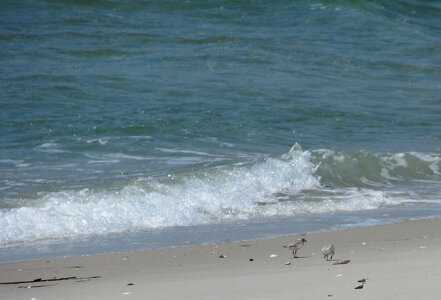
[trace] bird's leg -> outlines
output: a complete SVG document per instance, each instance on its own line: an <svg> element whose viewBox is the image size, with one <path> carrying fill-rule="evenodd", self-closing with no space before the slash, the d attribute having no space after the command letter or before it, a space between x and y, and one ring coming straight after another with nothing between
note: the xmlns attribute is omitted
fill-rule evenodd
<svg viewBox="0 0 441 300"><path fill-rule="evenodd" d="M296 250L294 250L293 253L294 258L297 258L296 254Z"/></svg>

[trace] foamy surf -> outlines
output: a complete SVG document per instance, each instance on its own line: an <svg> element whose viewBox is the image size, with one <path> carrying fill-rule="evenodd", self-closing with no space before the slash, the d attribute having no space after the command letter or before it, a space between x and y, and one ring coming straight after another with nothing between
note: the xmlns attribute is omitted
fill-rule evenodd
<svg viewBox="0 0 441 300"><path fill-rule="evenodd" d="M0 211L0 245L47 239L55 239L88 235L113 233L163 227L196 225L222 222L226 220L241 220L282 216L302 215L372 209L400 203L403 199L392 197L385 192L366 188L350 187L329 188L328 183L319 174L321 169L326 168L326 158L315 164L312 152L306 151L295 145L289 152L278 158L266 158L252 164L229 166L210 170L171 175L163 180L137 181L118 190L98 190L85 189L78 191L63 191L50 193L33 202L38 206L28 206ZM337 162L342 160L336 156Z"/></svg>

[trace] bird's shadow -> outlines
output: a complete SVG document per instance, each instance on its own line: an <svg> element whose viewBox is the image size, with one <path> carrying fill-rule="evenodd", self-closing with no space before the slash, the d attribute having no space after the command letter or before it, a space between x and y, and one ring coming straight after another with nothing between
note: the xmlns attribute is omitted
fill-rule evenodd
<svg viewBox="0 0 441 300"><path fill-rule="evenodd" d="M344 260L342 259L338 259L333 258L333 259L326 260L326 261L335 262L339 262Z"/></svg>
<svg viewBox="0 0 441 300"><path fill-rule="evenodd" d="M297 256L295 257L290 258L292 259L304 259L312 257L310 256Z"/></svg>

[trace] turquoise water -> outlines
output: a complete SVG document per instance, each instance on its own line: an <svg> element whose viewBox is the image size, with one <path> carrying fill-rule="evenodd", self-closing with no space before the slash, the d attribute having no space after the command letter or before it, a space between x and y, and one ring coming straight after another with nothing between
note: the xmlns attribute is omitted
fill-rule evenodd
<svg viewBox="0 0 441 300"><path fill-rule="evenodd" d="M83 1L3 1L0 5L0 242L3 247L36 241L142 232L187 226L221 226L230 222L271 222L275 226L285 218L302 218L303 230L321 230L330 224L344 226L347 216L369 213L380 216L383 209L394 209L393 218L384 221L441 216L441 45L441 4L437 1ZM306 226L320 214L333 216L319 228Z"/></svg>

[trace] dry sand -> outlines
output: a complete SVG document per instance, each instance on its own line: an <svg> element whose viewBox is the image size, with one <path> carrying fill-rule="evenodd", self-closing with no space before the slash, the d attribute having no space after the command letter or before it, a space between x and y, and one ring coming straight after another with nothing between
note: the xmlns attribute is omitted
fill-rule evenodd
<svg viewBox="0 0 441 300"><path fill-rule="evenodd" d="M298 237L288 237L239 243L157 250L141 252L5 264L0 265L0 282L9 284L0 284L0 299L63 299L240 299L441 299L441 220L435 219L308 235L306 245L298 251L299 258L293 260L292 253L281 245ZM323 245L333 243L337 249L333 261L325 261L320 251ZM350 260L348 264L334 265L335 261ZM359 283L360 279L367 279L365 284ZM354 288L362 285L361 289Z"/></svg>

